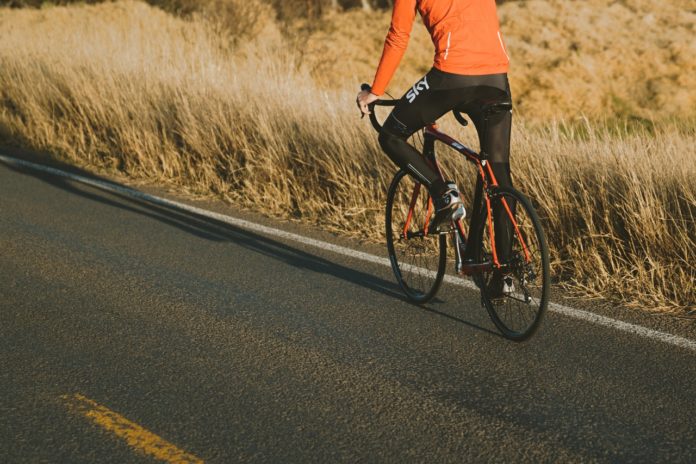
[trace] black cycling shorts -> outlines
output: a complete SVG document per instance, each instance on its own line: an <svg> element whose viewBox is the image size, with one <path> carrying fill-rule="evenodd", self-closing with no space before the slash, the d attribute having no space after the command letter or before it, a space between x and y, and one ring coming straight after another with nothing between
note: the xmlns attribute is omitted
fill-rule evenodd
<svg viewBox="0 0 696 464"><path fill-rule="evenodd" d="M385 122L380 139L383 149L398 166L413 172L409 165L417 167L421 175L417 176L428 185L432 184L437 175L422 159L418 152L404 141L415 132L432 123L455 108L469 116L477 129L481 149L486 152L492 163L509 163L511 116L510 112L491 115L488 122L484 124L482 108L487 103L499 101L511 101L511 97L507 74L473 75L460 75L448 73L433 68L403 95Z"/></svg>

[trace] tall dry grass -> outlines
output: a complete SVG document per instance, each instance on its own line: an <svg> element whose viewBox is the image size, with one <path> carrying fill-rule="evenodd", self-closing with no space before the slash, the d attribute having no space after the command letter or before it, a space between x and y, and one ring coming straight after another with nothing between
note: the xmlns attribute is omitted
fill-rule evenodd
<svg viewBox="0 0 696 464"><path fill-rule="evenodd" d="M118 170L132 177L166 184L194 194L213 195L268 213L316 223L328 229L376 241L382 241L384 190L395 169L378 148L371 128L356 116L353 89L319 90L308 73L297 69L297 57L279 58L288 51L273 25L258 34L262 39L233 50L204 20L184 21L138 2L27 11L0 10L0 137L10 138L32 147L50 150L80 165ZM681 314L695 306L696 196L694 153L696 131L691 124L675 124L627 130L611 126L554 123L527 127L518 117L513 136L514 182L537 200L553 250L554 271L563 281L583 290L629 301L650 309L670 309ZM463 173L459 184L467 185L471 173L450 157L448 167ZM445 120L444 126L472 143L473 132L462 132Z"/></svg>

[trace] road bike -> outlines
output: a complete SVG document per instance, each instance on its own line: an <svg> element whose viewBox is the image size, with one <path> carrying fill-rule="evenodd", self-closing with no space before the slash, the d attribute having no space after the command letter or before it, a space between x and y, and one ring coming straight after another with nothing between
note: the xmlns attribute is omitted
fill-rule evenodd
<svg viewBox="0 0 696 464"><path fill-rule="evenodd" d="M448 182L436 156L435 145L437 140L475 165L477 179L468 226L462 218L432 232L429 227L434 216L433 202L426 188L403 169L396 173L389 187L386 205L386 230L387 246L392 269L399 284L409 300L421 304L427 302L437 294L446 272L448 238L454 249L454 270L457 275L470 277L480 292L481 302L495 325L505 337L517 341L527 340L537 330L547 308L550 291L549 253L544 233L537 213L530 200L515 188L499 186L485 152L476 152L439 130L436 123L427 125L422 131L423 143L422 155L431 165L443 181ZM483 102L484 130L491 115L512 110L512 103L508 101ZM378 132L382 129L375 112L375 106L395 106L398 100L378 100L369 105L371 123ZM501 254L496 245L495 233L502 231L509 236L507 253ZM456 109L451 112L460 124L467 126L469 121ZM363 83L362 90L370 90L369 85ZM499 212L497 219L493 219L495 210Z"/></svg>

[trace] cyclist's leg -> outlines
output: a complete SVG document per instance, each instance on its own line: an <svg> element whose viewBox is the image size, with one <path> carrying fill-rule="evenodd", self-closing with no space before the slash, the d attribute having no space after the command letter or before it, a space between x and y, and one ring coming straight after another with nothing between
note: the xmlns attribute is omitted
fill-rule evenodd
<svg viewBox="0 0 696 464"><path fill-rule="evenodd" d="M437 70L433 69L414 85L400 100L385 122L379 136L380 145L385 152L396 165L408 172L427 187L432 196L439 196L448 188L433 167L423 157L420 152L406 141L411 135L428 124L435 121L441 116L454 107L450 93L440 90L442 82L442 73Z"/></svg>
<svg viewBox="0 0 696 464"><path fill-rule="evenodd" d="M512 187L509 153L512 114L508 112L491 116L487 137L491 139L488 145L490 156L491 167L498 183L502 187ZM495 229L495 236L496 248L501 262L506 262L510 257L512 245L513 226L506 209L500 202L493 202L493 217ZM508 200L508 205L514 217L516 205L513 200Z"/></svg>
<svg viewBox="0 0 696 464"><path fill-rule="evenodd" d="M510 134L512 126L512 113L507 112L490 115L487 122L484 119L481 104L477 102L466 107L466 112L471 118L478 132L481 149L486 153L495 177L501 187L512 187L512 180L510 176ZM495 228L495 244L500 262L506 262L511 252L513 227L506 210L502 204L493 203L493 220ZM505 77L502 98L510 99L510 88ZM515 213L515 204L509 204L511 211Z"/></svg>
<svg viewBox="0 0 696 464"><path fill-rule="evenodd" d="M379 135L379 143L383 150L396 165L407 172L420 182L424 184L432 195L437 195L441 193L445 185L433 167L426 160L418 150L407 142L408 137L421 128L411 129L399 120L392 112L383 125Z"/></svg>

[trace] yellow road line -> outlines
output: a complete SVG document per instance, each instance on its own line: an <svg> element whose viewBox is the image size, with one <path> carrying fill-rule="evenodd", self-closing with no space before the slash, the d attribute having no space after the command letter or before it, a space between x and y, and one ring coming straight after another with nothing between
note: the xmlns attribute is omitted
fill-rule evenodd
<svg viewBox="0 0 696 464"><path fill-rule="evenodd" d="M125 440L130 447L168 463L176 464L203 463L201 459L178 448L169 442L113 411L80 394L61 396L70 409L86 417L102 428Z"/></svg>

